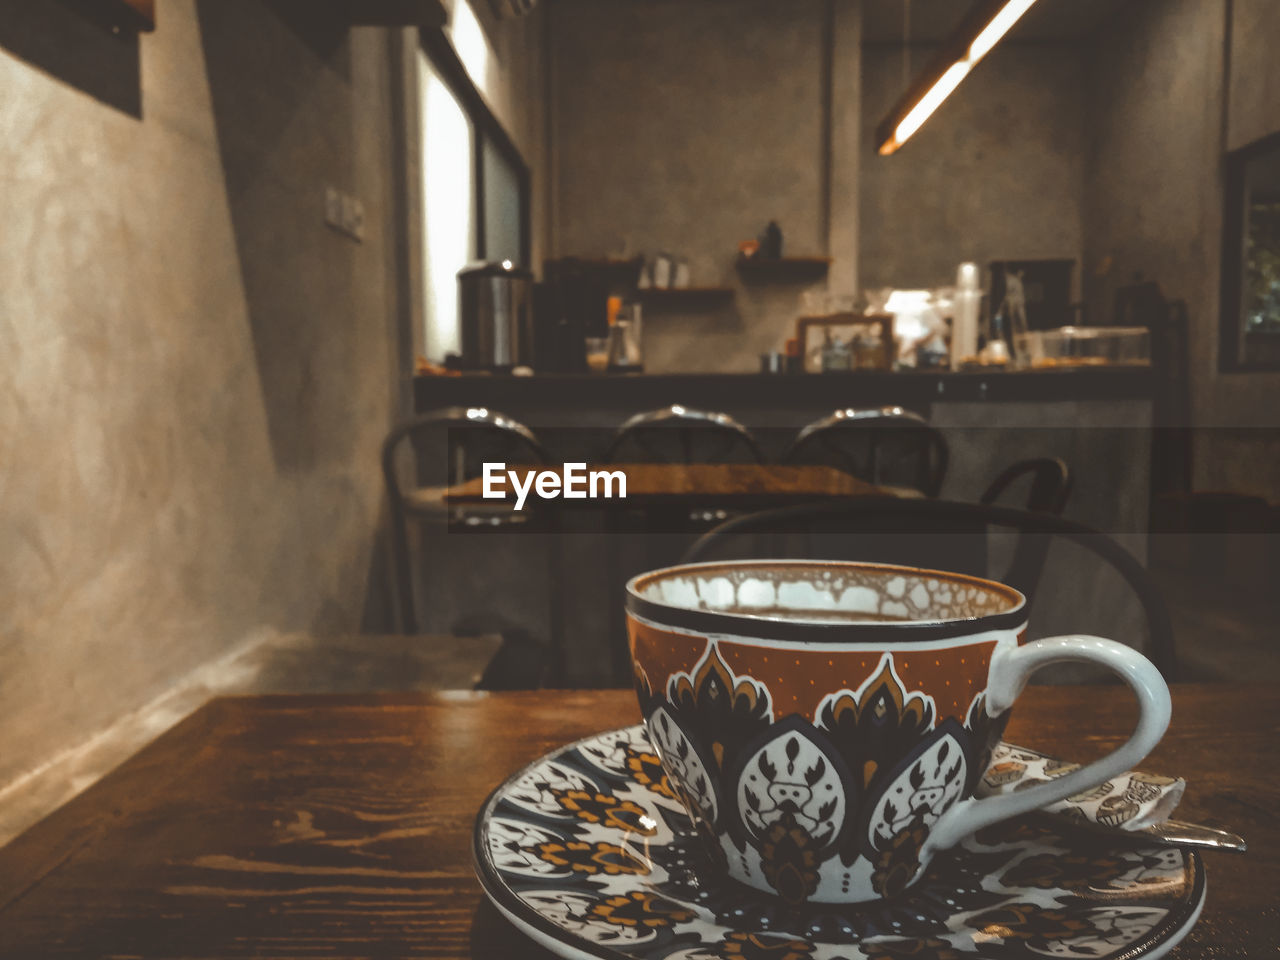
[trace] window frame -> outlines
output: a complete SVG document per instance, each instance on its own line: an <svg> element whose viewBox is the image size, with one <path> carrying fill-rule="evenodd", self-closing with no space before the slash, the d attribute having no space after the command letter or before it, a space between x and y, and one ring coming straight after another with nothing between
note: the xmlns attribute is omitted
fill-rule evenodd
<svg viewBox="0 0 1280 960"><path fill-rule="evenodd" d="M520 266L531 269L531 175L519 149L488 105L463 65L444 29L440 27L419 30L419 46L460 104L471 123L473 151L473 182L472 213L475 226L473 257L478 260L488 259L485 214L486 190L484 172L485 149L492 146L515 172L519 197L519 229Z"/></svg>
<svg viewBox="0 0 1280 960"><path fill-rule="evenodd" d="M1245 229L1247 216L1246 204L1249 196L1248 167L1253 159L1280 151L1280 133L1274 133L1228 153L1224 157L1224 202L1221 239L1219 341L1218 372L1229 374L1279 370L1280 361L1251 359L1242 355L1245 338L1243 326Z"/></svg>

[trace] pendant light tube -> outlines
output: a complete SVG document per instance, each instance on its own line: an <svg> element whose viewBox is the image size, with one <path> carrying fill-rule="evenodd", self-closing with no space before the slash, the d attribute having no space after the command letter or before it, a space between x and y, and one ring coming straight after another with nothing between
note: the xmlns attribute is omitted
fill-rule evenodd
<svg viewBox="0 0 1280 960"><path fill-rule="evenodd" d="M893 153L923 126L927 120L959 85L977 63L991 51L1037 0L982 0L975 7L877 128L876 135L878 153L886 156Z"/></svg>

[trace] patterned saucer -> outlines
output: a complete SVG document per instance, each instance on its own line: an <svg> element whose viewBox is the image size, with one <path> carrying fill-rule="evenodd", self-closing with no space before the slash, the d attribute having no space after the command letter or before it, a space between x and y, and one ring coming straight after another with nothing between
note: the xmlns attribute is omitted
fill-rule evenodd
<svg viewBox="0 0 1280 960"><path fill-rule="evenodd" d="M1159 958L1186 935L1198 917L1206 894L1204 868L1195 853L1171 848L1116 845L1073 831L1050 832L1041 822L1010 822L985 831L934 861L925 877L896 899L848 907L816 905L796 910L711 871L642 727L636 725L564 746L518 773L492 793L478 815L473 842L477 871L488 897L524 934L561 957L684 960L890 960L907 957L935 960L997 960L1048 957L1130 960Z"/></svg>

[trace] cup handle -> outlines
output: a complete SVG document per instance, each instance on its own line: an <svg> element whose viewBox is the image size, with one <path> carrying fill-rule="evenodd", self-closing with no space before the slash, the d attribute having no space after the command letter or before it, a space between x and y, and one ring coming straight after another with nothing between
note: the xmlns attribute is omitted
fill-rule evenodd
<svg viewBox="0 0 1280 960"><path fill-rule="evenodd" d="M1132 689L1139 703L1139 717L1134 732L1122 746L1100 759L1048 783L1010 794L962 800L944 813L934 825L921 853L921 862L938 851L948 849L967 836L994 823L1039 809L1096 786L1135 767L1158 743L1170 723L1171 705L1167 685L1155 666L1139 653L1123 644L1093 636L1075 635L1038 640L1021 646L999 646L992 655L985 705L991 717L1006 712L1021 693L1031 675L1046 664L1068 661L1081 661L1101 664L1120 676Z"/></svg>

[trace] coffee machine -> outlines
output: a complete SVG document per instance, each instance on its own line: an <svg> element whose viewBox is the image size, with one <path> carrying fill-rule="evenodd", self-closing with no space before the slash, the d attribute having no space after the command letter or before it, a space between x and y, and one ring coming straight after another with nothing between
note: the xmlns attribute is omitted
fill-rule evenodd
<svg viewBox="0 0 1280 960"><path fill-rule="evenodd" d="M605 337L609 335L609 300L615 296L634 297L643 258L624 260L597 260L573 257L545 261L544 268L545 281L537 292L539 307L536 320L538 369L547 372L586 372L585 337Z"/></svg>

